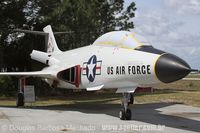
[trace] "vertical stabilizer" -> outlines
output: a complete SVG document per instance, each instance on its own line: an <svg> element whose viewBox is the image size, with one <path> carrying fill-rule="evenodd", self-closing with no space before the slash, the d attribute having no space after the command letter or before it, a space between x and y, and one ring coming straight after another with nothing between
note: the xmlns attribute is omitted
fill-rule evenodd
<svg viewBox="0 0 200 133"><path fill-rule="evenodd" d="M58 47L53 33L52 29L50 25L49 25L45 27L44 26L43 30L45 33L49 33L48 34L45 39L46 39L45 42L46 40L47 53L61 52Z"/></svg>

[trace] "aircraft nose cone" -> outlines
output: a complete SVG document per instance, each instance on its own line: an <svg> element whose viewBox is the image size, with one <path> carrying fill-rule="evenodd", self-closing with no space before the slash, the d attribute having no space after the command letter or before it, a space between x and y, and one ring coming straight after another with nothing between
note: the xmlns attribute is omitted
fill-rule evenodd
<svg viewBox="0 0 200 133"><path fill-rule="evenodd" d="M189 74L191 70L190 66L183 60L176 56L171 54L163 54L165 55L161 55L161 56L157 61L155 65L155 71L157 78L161 81L165 83L169 83L183 78Z"/></svg>

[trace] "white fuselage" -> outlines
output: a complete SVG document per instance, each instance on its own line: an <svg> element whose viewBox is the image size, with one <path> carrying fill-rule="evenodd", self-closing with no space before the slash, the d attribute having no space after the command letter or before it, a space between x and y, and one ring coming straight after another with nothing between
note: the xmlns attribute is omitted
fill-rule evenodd
<svg viewBox="0 0 200 133"><path fill-rule="evenodd" d="M153 84L159 82L155 74L155 69L154 71L155 64L157 60L161 55L154 54L135 50L132 49L118 48L99 46L92 45L88 46L53 55L53 57L60 62L53 66L45 69L57 69L61 70L73 65L74 64L79 64L81 67L80 84L79 88L82 89L89 87L99 86L100 85L104 85L103 88L118 88L133 87L137 86ZM74 85L59 79L58 79L58 87L65 88L71 88L73 89L77 87ZM86 67L92 64L90 61L88 65L89 60L94 54L96 57L96 65L94 61L95 69L94 67L92 73L89 69L87 73ZM52 84L52 79L49 79L48 82ZM91 79L92 77L92 83L88 77L88 73ZM56 77L56 71L55 73L55 79Z"/></svg>
<svg viewBox="0 0 200 133"><path fill-rule="evenodd" d="M123 92L133 93L135 89L139 86L150 86L155 83L161 82L166 83L170 83L181 79L188 75L192 71L194 71L185 61L175 55L171 54L155 48L147 43L145 39L135 34L128 31L114 31L106 33L101 36L94 41L92 45L79 48L63 52L58 48L52 29L50 25L43 28L43 32L35 31L19 30L26 33L30 33L34 34L45 35L46 39L47 52L33 50L31 54L30 53L32 59L48 65L49 66L40 71L28 72L8 72L0 73L0 75L23 76L33 76L42 78L53 87L57 87L73 89L85 89L85 88L89 91L95 90L99 90L102 88L118 88L117 92Z"/></svg>

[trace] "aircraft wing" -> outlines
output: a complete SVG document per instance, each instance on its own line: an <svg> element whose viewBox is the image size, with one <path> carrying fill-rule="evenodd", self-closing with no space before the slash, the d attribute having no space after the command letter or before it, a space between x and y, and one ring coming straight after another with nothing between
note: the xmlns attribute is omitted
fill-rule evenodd
<svg viewBox="0 0 200 133"><path fill-rule="evenodd" d="M27 76L30 77L28 76L35 77L50 77L53 75L49 72L43 71L36 71L32 72L2 72L1 71L0 76Z"/></svg>

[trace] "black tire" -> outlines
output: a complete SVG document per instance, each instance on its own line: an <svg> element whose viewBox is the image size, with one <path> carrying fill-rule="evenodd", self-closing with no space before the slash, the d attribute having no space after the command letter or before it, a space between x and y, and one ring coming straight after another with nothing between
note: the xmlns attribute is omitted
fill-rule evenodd
<svg viewBox="0 0 200 133"><path fill-rule="evenodd" d="M125 117L126 117L126 120L131 120L132 116L131 110L129 109L127 109Z"/></svg>
<svg viewBox="0 0 200 133"><path fill-rule="evenodd" d="M120 109L119 116L119 117L121 120L125 120L126 119L125 110L123 108L121 111Z"/></svg>
<svg viewBox="0 0 200 133"><path fill-rule="evenodd" d="M22 93L18 93L17 97L16 104L17 107L22 106L24 106L24 94Z"/></svg>

